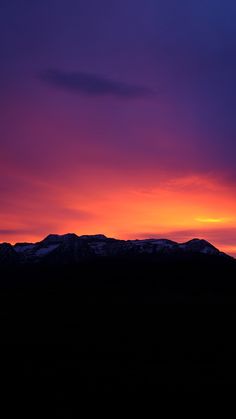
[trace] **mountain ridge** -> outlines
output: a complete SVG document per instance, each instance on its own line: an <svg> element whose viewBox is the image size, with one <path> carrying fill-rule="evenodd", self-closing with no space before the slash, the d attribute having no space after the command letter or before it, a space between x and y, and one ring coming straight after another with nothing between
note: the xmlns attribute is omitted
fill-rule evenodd
<svg viewBox="0 0 236 419"><path fill-rule="evenodd" d="M61 264L78 263L84 260L96 258L121 257L128 257L146 255L157 257L177 257L182 258L194 254L210 256L214 256L233 259L228 255L222 252L209 242L203 239L194 238L186 242L182 243L166 239L150 238L144 239L124 240L107 237L103 234L87 235L78 236L74 232L61 235L57 234L50 234L40 241L33 243L23 242L19 242L13 245L6 243L0 243L0 264L11 264L44 263Z"/></svg>

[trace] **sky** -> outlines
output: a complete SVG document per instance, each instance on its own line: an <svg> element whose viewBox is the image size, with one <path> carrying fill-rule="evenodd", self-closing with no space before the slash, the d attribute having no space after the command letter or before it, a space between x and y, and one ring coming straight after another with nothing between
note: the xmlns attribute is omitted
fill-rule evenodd
<svg viewBox="0 0 236 419"><path fill-rule="evenodd" d="M36 241L51 233L104 234L108 236L126 239L156 237L184 241L194 237L205 238L227 253L236 256L236 117L236 2L230 0L0 0L0 242Z"/></svg>

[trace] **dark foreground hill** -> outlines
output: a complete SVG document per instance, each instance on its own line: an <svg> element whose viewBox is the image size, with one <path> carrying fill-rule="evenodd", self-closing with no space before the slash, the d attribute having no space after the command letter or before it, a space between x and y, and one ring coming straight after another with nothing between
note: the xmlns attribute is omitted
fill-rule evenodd
<svg viewBox="0 0 236 419"><path fill-rule="evenodd" d="M2 374L6 387L20 394L21 401L26 397L36 403L40 395L41 404L48 403L68 417L84 394L97 392L112 393L137 392L153 394L157 400L164 393L202 393L230 392L235 390L236 360L235 332L236 272L235 260L223 254L206 242L196 241L189 242L193 248L186 250L186 246L182 249L170 242L170 247L155 252L149 243L142 244L142 249L147 245L149 251L132 251L95 255L86 253L82 259L69 259L68 243L57 249L53 257L42 263L15 259L13 264L2 263L1 272L0 306L2 350ZM63 248L67 256L63 261ZM6 254L11 249L4 246Z"/></svg>

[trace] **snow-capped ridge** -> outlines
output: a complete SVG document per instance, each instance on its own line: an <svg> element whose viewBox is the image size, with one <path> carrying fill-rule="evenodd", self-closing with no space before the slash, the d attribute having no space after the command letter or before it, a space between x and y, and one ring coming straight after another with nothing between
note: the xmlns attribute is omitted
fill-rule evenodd
<svg viewBox="0 0 236 419"><path fill-rule="evenodd" d="M206 254L216 255L220 253L220 251L205 239L199 239L195 238L190 240L185 243L179 244L179 247L193 252L197 252L201 253Z"/></svg>
<svg viewBox="0 0 236 419"><path fill-rule="evenodd" d="M123 240L109 238L102 234L88 235L83 235L79 236L73 233L69 233L61 235L55 234L50 234L40 241L35 243L17 243L13 246L6 243L0 244L0 260L9 260L20 261L20 263L41 263L41 262L57 264L66 263L77 263L88 259L100 257L104 258L109 257L137 256L146 254L152 257L168 258L169 257L184 257L191 254L202 254L208 256L226 256L210 243L203 239L194 238L184 243L178 243L174 241L162 238L151 238L145 239Z"/></svg>

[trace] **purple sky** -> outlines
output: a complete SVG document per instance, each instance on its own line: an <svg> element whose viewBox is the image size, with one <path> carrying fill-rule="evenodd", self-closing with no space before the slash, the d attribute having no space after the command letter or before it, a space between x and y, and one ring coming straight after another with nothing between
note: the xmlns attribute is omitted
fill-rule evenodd
<svg viewBox="0 0 236 419"><path fill-rule="evenodd" d="M197 1L185 0L83 0L0 0L0 196L0 240L37 239L50 232L64 232L69 229L79 233L101 232L122 237L147 234L198 233L226 248L233 254L236 250L236 239L231 238L235 228L236 142L235 110L236 92L236 1L208 0ZM171 207L176 209L176 215L168 212ZM148 191L148 196L140 198L143 191ZM164 213L169 213L169 225Z"/></svg>

